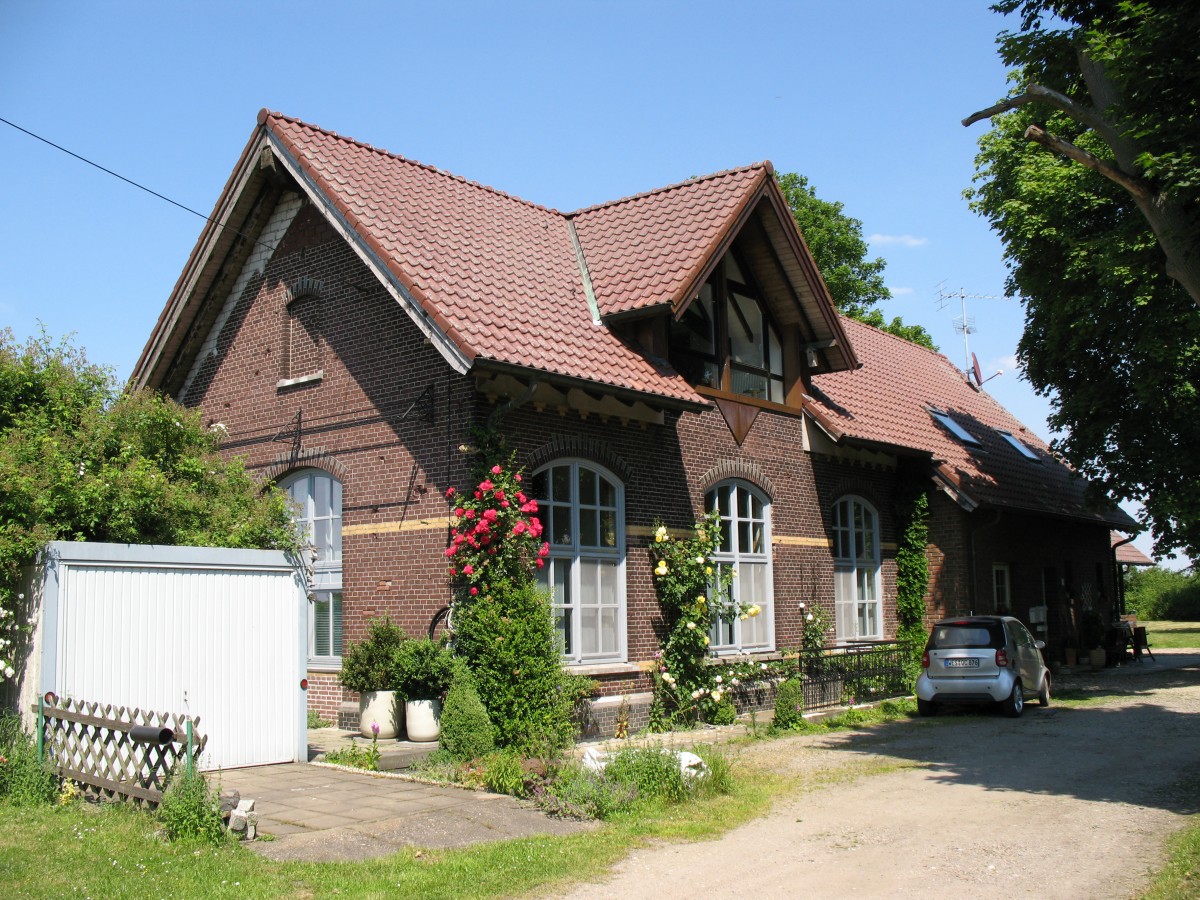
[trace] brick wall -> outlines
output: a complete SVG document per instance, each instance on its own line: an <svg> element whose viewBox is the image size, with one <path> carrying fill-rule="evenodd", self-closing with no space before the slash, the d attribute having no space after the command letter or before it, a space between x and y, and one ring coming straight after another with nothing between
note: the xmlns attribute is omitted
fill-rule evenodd
<svg viewBox="0 0 1200 900"><path fill-rule="evenodd" d="M287 194L267 227L276 252L257 251L247 262L185 386L184 399L227 428L226 453L246 455L252 470L271 479L308 465L327 469L343 482L343 574L344 638L360 641L370 619L387 614L411 635L424 635L433 613L449 601L445 562L447 487L464 485L471 458L457 449L469 440L469 422L490 416L494 408L476 391L472 377L455 374L393 299L312 206ZM620 421L524 406L507 413L501 427L521 462L533 467L561 457L583 457L611 469L625 486L627 539L626 576L629 660L648 661L658 647L662 623L652 583L649 529L659 520L683 529L702 513L705 491L730 476L750 481L771 500L775 646L797 646L802 626L801 602L822 604L832 616L834 593L829 518L834 501L851 493L865 498L879 513L883 551L882 578L885 635L895 630L895 468L804 452L801 418L763 410L741 447L737 445L719 412L667 413L663 425ZM942 494L936 494L930 519L931 611L949 611L968 588L966 515ZM319 376L286 385L287 304L302 292L318 299L321 330L314 358ZM327 673L310 674L310 706L327 719L347 720L356 700ZM626 666L598 674L605 696L643 693L650 688L647 676ZM1006 527L977 530L977 542L1001 541ZM1025 562L1013 567L1014 585L1027 586ZM298 444L292 442L297 416L303 428Z"/></svg>

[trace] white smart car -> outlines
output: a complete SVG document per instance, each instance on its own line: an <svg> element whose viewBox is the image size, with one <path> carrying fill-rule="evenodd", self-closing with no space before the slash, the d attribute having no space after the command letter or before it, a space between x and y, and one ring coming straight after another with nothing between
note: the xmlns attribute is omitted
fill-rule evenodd
<svg viewBox="0 0 1200 900"><path fill-rule="evenodd" d="M1005 616L970 616L939 621L933 626L922 660L922 673L917 680L916 691L919 714L933 717L943 704L1001 704L1006 716L1017 717L1023 712L1026 695L1037 696L1042 707L1050 704L1050 675L1041 653L1045 642L1035 640L1020 620Z"/></svg>

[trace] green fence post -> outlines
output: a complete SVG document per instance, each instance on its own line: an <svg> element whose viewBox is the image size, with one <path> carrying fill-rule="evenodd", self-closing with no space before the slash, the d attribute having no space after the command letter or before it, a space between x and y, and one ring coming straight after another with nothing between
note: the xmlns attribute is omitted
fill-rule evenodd
<svg viewBox="0 0 1200 900"><path fill-rule="evenodd" d="M45 734L44 696L40 696L38 700L38 720L37 743L37 749L39 766L44 766L44 732Z"/></svg>
<svg viewBox="0 0 1200 900"><path fill-rule="evenodd" d="M187 742L186 754L187 754L186 770L189 776L194 774L194 746L193 742L194 738L192 719L188 718L186 722Z"/></svg>

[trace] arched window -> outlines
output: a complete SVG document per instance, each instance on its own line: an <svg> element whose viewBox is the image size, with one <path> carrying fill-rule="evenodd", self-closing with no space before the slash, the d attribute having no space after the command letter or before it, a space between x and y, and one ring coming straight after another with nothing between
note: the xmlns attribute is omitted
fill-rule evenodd
<svg viewBox="0 0 1200 900"><path fill-rule="evenodd" d="M314 547L316 552L314 567L314 599L309 628L309 661L318 664L339 665L342 652L342 483L322 469L303 469L288 476L279 483L296 505L296 522L304 541Z"/></svg>
<svg viewBox="0 0 1200 900"><path fill-rule="evenodd" d="M832 517L834 544L836 631L838 640L873 639L882 637L879 522L876 509L860 497L849 496L841 499L833 506Z"/></svg>
<svg viewBox="0 0 1200 900"><path fill-rule="evenodd" d="M731 587L733 599L744 606L758 605L760 612L758 616L731 620L720 618L714 623L710 635L710 648L720 651L741 651L773 649L773 583L771 561L770 507L766 496L746 482L734 480L720 483L705 495L706 510L719 510L722 530L721 543L714 557L720 566L731 568L735 575Z"/></svg>
<svg viewBox="0 0 1200 900"><path fill-rule="evenodd" d="M570 664L622 660L625 653L625 553L623 487L612 474L586 461L557 461L533 473L532 487L551 552L545 566L539 572L539 581L551 592L556 631L565 660Z"/></svg>

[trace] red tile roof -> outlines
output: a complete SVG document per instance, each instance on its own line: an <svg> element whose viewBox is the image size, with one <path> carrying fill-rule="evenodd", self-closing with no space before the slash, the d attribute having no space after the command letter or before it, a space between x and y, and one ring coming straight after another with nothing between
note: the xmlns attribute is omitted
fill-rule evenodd
<svg viewBox="0 0 1200 900"><path fill-rule="evenodd" d="M843 325L864 365L860 369L814 376L814 395L810 410L835 439L886 444L931 454L942 478L974 504L1105 522L1129 528L1133 520L1117 508L1093 510L1085 497L1086 483L1048 452L1047 445L987 393L973 388L954 364L946 357L856 321L843 318ZM929 414L931 408L951 415L980 445L972 448L953 436ZM1027 459L1003 438L1002 430L1022 442L1038 459Z"/></svg>
<svg viewBox="0 0 1200 900"><path fill-rule="evenodd" d="M1121 543L1129 540L1127 536L1114 530L1110 536L1110 543L1115 549L1117 563L1141 566L1155 566L1156 562L1131 543Z"/></svg>
<svg viewBox="0 0 1200 900"><path fill-rule="evenodd" d="M261 119L280 145L425 311L471 361L485 359L693 403L702 402L692 388L666 364L656 365L592 319L566 215L275 113L264 113ZM633 308L674 289L712 243L751 181L763 179L763 166L710 177L582 212L576 216L603 312ZM631 244L645 248L626 261ZM645 264L645 278L631 274Z"/></svg>
<svg viewBox="0 0 1200 900"><path fill-rule="evenodd" d="M773 172L768 162L731 170L579 211L572 215L586 259L600 314L611 315L668 303L676 307L684 301L698 271L711 259L730 226Z"/></svg>

